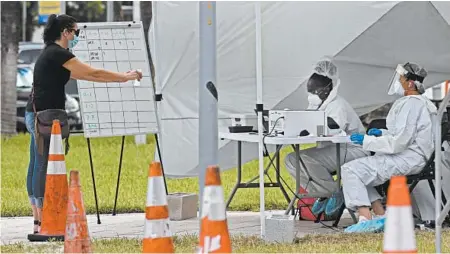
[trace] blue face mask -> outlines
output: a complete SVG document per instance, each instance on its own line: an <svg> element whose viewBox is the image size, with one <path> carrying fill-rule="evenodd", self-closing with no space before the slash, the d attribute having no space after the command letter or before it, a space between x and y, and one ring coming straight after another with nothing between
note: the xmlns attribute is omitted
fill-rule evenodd
<svg viewBox="0 0 450 254"><path fill-rule="evenodd" d="M78 36L76 35L74 35L74 39L73 40L69 40L69 45L68 45L70 49L74 48L78 42L79 40Z"/></svg>

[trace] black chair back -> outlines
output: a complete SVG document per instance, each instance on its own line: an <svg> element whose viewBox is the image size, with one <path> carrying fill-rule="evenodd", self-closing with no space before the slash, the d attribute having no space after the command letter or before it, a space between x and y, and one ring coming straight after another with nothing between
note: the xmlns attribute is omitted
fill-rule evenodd
<svg viewBox="0 0 450 254"><path fill-rule="evenodd" d="M450 119L450 115L448 112L450 111L450 107L447 107L447 111L445 113L444 111L443 117L441 123L441 134L442 142L446 141L450 141L450 129L449 125Z"/></svg>
<svg viewBox="0 0 450 254"><path fill-rule="evenodd" d="M388 128L386 126L386 119L375 119L371 121L368 125L366 133L372 128L384 129Z"/></svg>

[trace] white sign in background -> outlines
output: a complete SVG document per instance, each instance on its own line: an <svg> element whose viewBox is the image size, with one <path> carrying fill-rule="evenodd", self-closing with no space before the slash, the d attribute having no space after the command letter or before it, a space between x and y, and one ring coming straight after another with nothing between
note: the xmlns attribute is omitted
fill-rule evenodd
<svg viewBox="0 0 450 254"><path fill-rule="evenodd" d="M155 109L154 92L150 77L149 62L142 24L141 22L102 22L100 23L79 23L80 30L79 41L72 51L80 60L95 68L101 68L116 72L125 72L138 69L143 71L143 79L135 84L133 81L123 82L93 82L81 80L77 81L85 137L104 137L158 133L157 116Z"/></svg>

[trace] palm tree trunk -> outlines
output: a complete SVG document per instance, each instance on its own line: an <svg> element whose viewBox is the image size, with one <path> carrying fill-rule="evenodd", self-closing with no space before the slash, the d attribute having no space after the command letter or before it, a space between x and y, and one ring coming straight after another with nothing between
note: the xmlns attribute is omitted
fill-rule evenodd
<svg viewBox="0 0 450 254"><path fill-rule="evenodd" d="M33 36L34 31L37 24L37 20L35 19L35 15L36 17L38 12L37 10L38 6L38 2L36 1L28 1L27 4L27 8L26 27L26 41L31 41Z"/></svg>
<svg viewBox="0 0 450 254"><path fill-rule="evenodd" d="M17 110L16 105L17 101L16 84L18 50L18 44L21 37L21 19L22 13L21 2L17 1L2 1L1 4L1 61L1 135L12 135L16 134L16 116Z"/></svg>
<svg viewBox="0 0 450 254"><path fill-rule="evenodd" d="M124 20L122 8L122 1L114 1L114 21L122 21Z"/></svg>

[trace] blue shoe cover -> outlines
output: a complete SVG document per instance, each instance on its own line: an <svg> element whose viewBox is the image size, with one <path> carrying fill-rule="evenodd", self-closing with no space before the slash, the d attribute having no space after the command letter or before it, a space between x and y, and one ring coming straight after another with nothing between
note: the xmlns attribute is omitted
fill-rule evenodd
<svg viewBox="0 0 450 254"><path fill-rule="evenodd" d="M342 192L341 191L337 191L339 192L334 193L327 203L325 210L325 214L329 216L331 216L337 212L341 207L344 203L344 197Z"/></svg>
<svg viewBox="0 0 450 254"><path fill-rule="evenodd" d="M367 220L359 222L358 223L348 227L343 231L346 233L373 233L382 232L384 229L385 222L385 218L376 218L378 219Z"/></svg>
<svg viewBox="0 0 450 254"><path fill-rule="evenodd" d="M323 200L319 199L317 199L314 203L312 209L312 213L315 215L317 215L325 210L326 205L328 201L328 199Z"/></svg>

